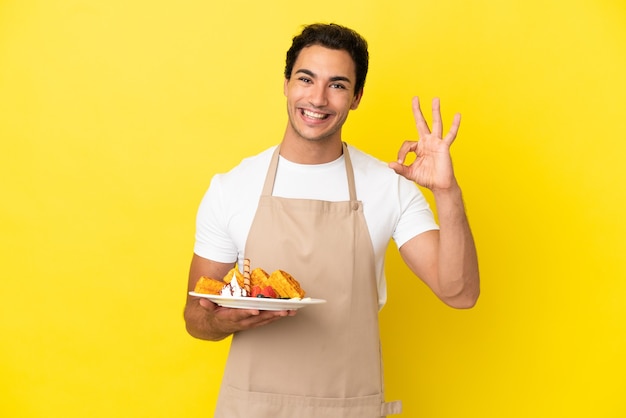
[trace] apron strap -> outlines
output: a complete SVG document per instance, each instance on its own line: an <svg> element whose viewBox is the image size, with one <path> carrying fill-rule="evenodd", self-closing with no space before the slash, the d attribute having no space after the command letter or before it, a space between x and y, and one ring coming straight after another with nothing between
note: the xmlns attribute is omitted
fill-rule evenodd
<svg viewBox="0 0 626 418"><path fill-rule="evenodd" d="M347 176L349 191L350 201L352 202L356 201L356 189L353 168L347 147L347 143L343 142L343 153Z"/></svg>
<svg viewBox="0 0 626 418"><path fill-rule="evenodd" d="M280 150L280 143L276 148L272 156L262 192L262 196L271 196L272 194L274 184L277 170L279 156Z"/></svg>
<svg viewBox="0 0 626 418"><path fill-rule="evenodd" d="M280 143L276 148L272 156L262 192L262 196L271 196L273 191L277 170L280 152ZM342 145L344 160L348 183L350 201L356 201L356 189L353 168L347 147L347 143L343 142Z"/></svg>

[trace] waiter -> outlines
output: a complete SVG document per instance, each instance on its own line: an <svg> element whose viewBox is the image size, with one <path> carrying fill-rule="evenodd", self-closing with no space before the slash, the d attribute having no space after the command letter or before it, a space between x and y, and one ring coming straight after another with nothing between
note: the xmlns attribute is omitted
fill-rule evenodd
<svg viewBox="0 0 626 418"><path fill-rule="evenodd" d="M380 417L401 412L400 402L385 402L378 324L378 311L386 301L384 257L389 240L394 239L406 264L445 303L456 308L471 308L479 296L479 276L475 247L463 205L461 190L453 173L450 150L460 124L460 115L456 115L448 132L444 134L438 100L432 102L432 131L425 121L417 97L412 105L420 141L406 141L400 148L397 161L385 164L342 141L342 128L350 111L357 109L362 98L369 58L366 41L353 30L339 25L311 24L295 37L286 59L284 90L287 101L288 124L280 144L245 160L227 173L214 176L198 211L196 239L187 288L192 291L201 275L220 279L236 264L242 267L244 258L267 271L282 269L293 275L310 296L328 301L296 311L269 311L223 308L206 299L188 296L185 313L187 331L196 338L216 341L234 335L215 412L215 417L275 418ZM433 213L416 184L431 189L435 200L439 224L434 221ZM259 102L251 102L241 115L254 111ZM404 165L407 154L415 153L414 163Z"/></svg>

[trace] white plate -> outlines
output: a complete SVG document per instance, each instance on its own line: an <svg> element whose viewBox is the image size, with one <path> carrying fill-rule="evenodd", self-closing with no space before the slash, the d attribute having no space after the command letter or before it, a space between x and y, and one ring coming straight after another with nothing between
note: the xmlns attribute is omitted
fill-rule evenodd
<svg viewBox="0 0 626 418"><path fill-rule="evenodd" d="M193 292L189 292L190 295L200 297L206 298L219 305L224 307L244 309L273 310L295 310L305 306L325 303L327 300L310 298L296 299L278 299L270 298L248 297L238 297L204 294Z"/></svg>

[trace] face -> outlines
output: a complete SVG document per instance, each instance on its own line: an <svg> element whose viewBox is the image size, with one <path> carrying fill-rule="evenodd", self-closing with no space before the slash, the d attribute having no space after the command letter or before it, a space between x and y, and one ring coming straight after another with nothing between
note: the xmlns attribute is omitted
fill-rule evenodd
<svg viewBox="0 0 626 418"><path fill-rule="evenodd" d="M308 141L341 140L341 129L348 115L349 111L357 108L361 98L361 91L356 96L354 91L355 77L355 65L348 52L341 50L335 50L316 45L302 48L293 67L291 78L284 83L284 91L287 101L289 124L287 128L286 137Z"/></svg>

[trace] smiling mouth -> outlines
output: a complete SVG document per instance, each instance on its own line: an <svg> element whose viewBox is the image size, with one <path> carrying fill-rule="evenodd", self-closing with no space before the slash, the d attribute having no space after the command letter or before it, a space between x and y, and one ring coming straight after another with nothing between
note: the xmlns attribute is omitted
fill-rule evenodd
<svg viewBox="0 0 626 418"><path fill-rule="evenodd" d="M309 110L305 109L301 109L301 114L306 117L313 119L322 120L326 119L330 116L328 114L316 112Z"/></svg>

